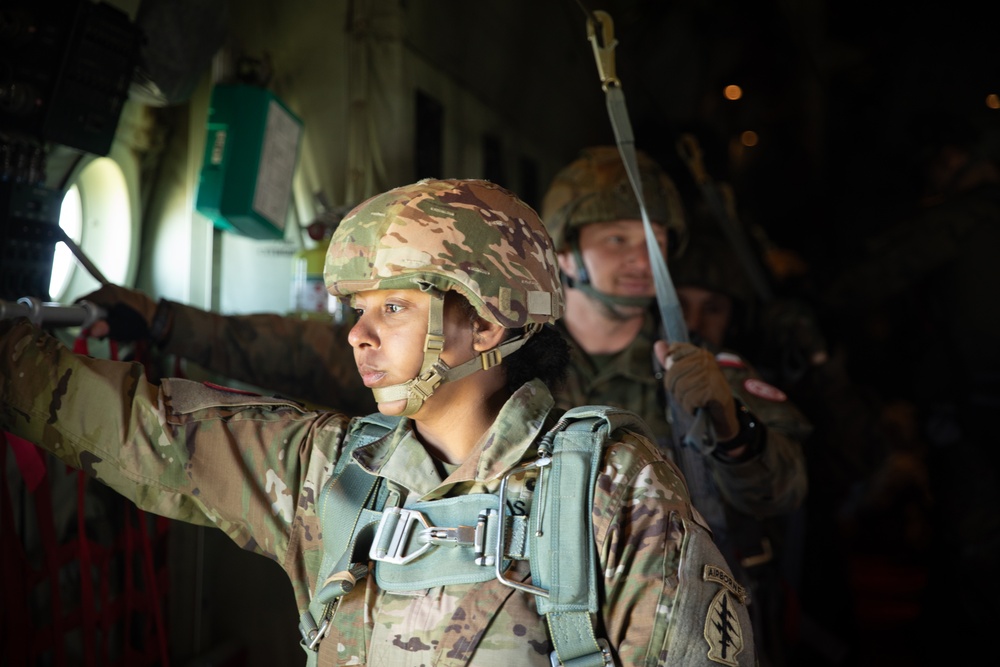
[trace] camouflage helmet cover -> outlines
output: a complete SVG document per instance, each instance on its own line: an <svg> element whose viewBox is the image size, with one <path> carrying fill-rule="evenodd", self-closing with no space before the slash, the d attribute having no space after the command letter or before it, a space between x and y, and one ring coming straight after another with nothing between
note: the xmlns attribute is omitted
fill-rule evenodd
<svg viewBox="0 0 1000 667"><path fill-rule="evenodd" d="M591 223L630 219L641 220L641 213L618 149L614 146L598 146L584 149L580 157L565 167L556 175L543 200L541 210L542 217L558 252L565 249L572 230ZM680 196L672 180L649 156L641 151L636 151L645 202L650 221L666 225L676 246L671 246L671 254L682 246L686 238L686 225Z"/></svg>
<svg viewBox="0 0 1000 667"><path fill-rule="evenodd" d="M442 291L455 290L467 298L481 317L509 329L533 323L552 323L563 314L563 297L552 242L534 210L506 189L485 180L445 180L427 179L374 196L353 209L343 220L331 239L323 273L329 293L342 298L360 291L382 289L424 289L429 286Z"/></svg>
<svg viewBox="0 0 1000 667"><path fill-rule="evenodd" d="M717 223L706 214L696 215L691 227L689 240L683 252L669 261L669 270L674 285L679 288L687 286L697 287L725 294L748 307L755 302L755 294L752 285L730 241L717 227Z"/></svg>

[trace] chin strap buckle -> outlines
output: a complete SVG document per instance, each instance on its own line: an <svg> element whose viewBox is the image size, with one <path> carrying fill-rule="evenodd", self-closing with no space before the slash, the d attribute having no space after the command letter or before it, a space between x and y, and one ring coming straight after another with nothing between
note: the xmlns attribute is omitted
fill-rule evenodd
<svg viewBox="0 0 1000 667"><path fill-rule="evenodd" d="M501 363L503 356L498 346L497 347L482 353L480 355L483 370L487 370Z"/></svg>

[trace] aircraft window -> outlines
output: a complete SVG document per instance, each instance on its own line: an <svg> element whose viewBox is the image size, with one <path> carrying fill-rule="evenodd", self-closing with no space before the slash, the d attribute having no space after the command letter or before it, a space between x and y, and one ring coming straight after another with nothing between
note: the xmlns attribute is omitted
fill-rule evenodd
<svg viewBox="0 0 1000 667"><path fill-rule="evenodd" d="M50 297L56 301L62 298L69 284L76 262L69 248L63 243L58 243L55 248L49 289ZM80 245L83 219L81 198L79 188L75 183L67 191L62 202L60 211L59 224L69 237Z"/></svg>
<svg viewBox="0 0 1000 667"><path fill-rule="evenodd" d="M109 282L129 286L135 267L134 248L138 232L134 218L136 205L124 171L119 162L109 157L98 157L84 166L67 191L60 215L60 224L78 244L86 256ZM99 287L99 282L77 262L65 244L59 243L56 247L50 291L53 299L66 303L85 295ZM71 225L74 214L79 222L79 228L76 234L66 225ZM59 290L56 284L57 276L63 283Z"/></svg>

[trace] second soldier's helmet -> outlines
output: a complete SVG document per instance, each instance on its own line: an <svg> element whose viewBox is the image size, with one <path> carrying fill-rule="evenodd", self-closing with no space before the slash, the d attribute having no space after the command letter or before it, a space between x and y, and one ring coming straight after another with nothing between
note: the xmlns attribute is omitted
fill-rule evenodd
<svg viewBox="0 0 1000 667"><path fill-rule="evenodd" d="M690 237L684 251L670 261L669 268L672 281L676 287L689 286L697 287L724 294L746 306L752 305L756 297L751 283L730 240L718 229L715 221L707 218L697 218L692 226Z"/></svg>
<svg viewBox="0 0 1000 667"><path fill-rule="evenodd" d="M542 202L541 215L558 252L566 249L575 229L591 223L630 219L641 220L641 212L618 149L614 146L598 146L584 149L580 157L559 171L550 186ZM670 254L676 253L686 241L686 225L680 196L673 182L661 167L642 151L636 151L646 209L651 222L663 224L667 228L670 238Z"/></svg>
<svg viewBox="0 0 1000 667"><path fill-rule="evenodd" d="M747 338L752 332L758 309L758 300L750 279L732 243L705 210L700 208L693 212L689 239L682 253L669 261L669 269L672 282L678 290L688 287L695 287L726 295L731 299L733 308L728 329L725 333L724 345L738 348L752 343Z"/></svg>
<svg viewBox="0 0 1000 667"><path fill-rule="evenodd" d="M423 180L376 196L360 204L342 221L331 240L325 266L325 282L330 293L341 298L363 290L433 287L442 291L455 290L467 298L481 317L511 329L533 323L553 323L563 313L563 296L551 239L534 210L506 189L484 180Z"/></svg>

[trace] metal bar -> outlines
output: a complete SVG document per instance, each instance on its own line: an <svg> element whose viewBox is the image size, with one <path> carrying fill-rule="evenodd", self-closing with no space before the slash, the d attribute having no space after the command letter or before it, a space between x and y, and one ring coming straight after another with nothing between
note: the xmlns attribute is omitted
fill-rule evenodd
<svg viewBox="0 0 1000 667"><path fill-rule="evenodd" d="M58 327L81 326L85 328L90 326L97 321L106 318L106 313L104 309L89 301L82 301L72 305L64 305L52 302L44 302L35 297L22 297L16 302L0 300L0 320L25 317L37 326L51 326Z"/></svg>

